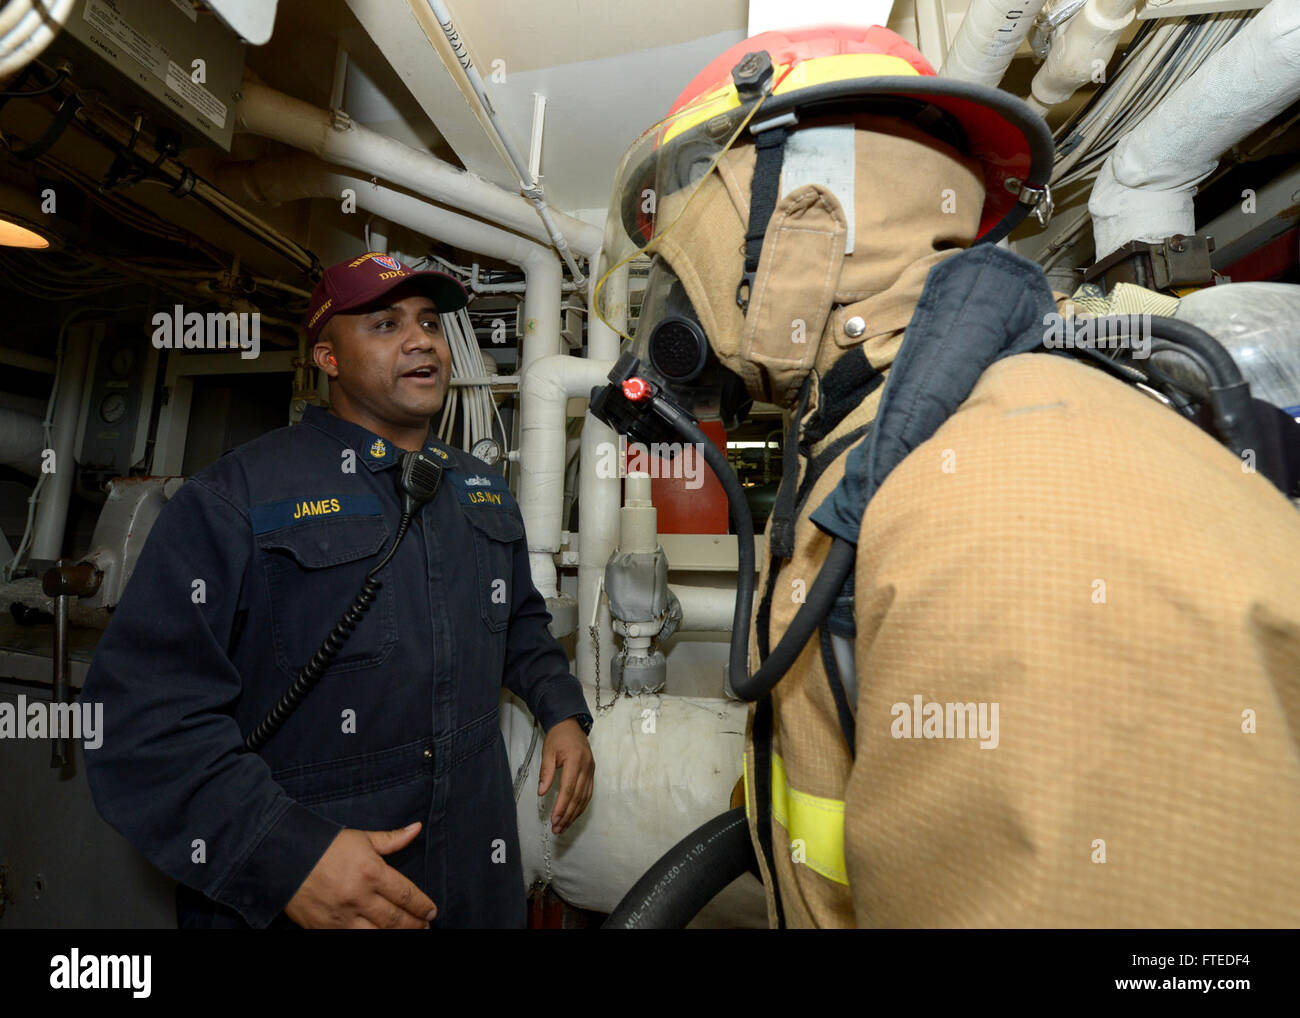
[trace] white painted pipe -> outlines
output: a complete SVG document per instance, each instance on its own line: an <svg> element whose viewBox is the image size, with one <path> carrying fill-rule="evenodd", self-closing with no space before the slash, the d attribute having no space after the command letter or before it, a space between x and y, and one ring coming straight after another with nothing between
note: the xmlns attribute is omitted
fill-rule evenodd
<svg viewBox="0 0 1300 1018"><path fill-rule="evenodd" d="M44 444L41 418L6 407L0 407L0 465L8 466L33 476L39 476L41 456Z"/></svg>
<svg viewBox="0 0 1300 1018"><path fill-rule="evenodd" d="M578 676L586 687L595 689L599 660L603 688L610 689L609 662L613 660L614 644L607 602L600 597L604 568L617 542L622 483L613 471L599 469L617 450L617 436L614 430L588 413L585 418L581 435L579 479L579 570L578 575L579 637L576 643L576 664ZM590 309L587 317L588 358L598 362L612 363L618 356L622 338ZM604 288L605 307L613 325L626 330L628 314L628 266L624 266L609 277ZM598 274L594 270L588 278L588 308L592 309ZM596 646L588 629L595 618Z"/></svg>
<svg viewBox="0 0 1300 1018"><path fill-rule="evenodd" d="M558 258L549 248L512 233L358 177L338 172L313 158L296 156L283 159L231 165L219 168L213 176L217 186L241 199L271 204L311 197L342 200L345 189L354 195L357 207L435 239L519 265L526 276L524 313L526 322L521 372L535 360L561 350L560 317L562 269Z"/></svg>
<svg viewBox="0 0 1300 1018"><path fill-rule="evenodd" d="M533 363L521 380L519 465L520 469L519 504L525 522L534 586L547 598L559 594L554 556L560 550L565 460L565 412L568 398L588 395L592 387L604 382L613 365L611 361L602 361L559 354L545 357ZM582 627L591 624L589 617L579 620Z"/></svg>
<svg viewBox="0 0 1300 1018"><path fill-rule="evenodd" d="M391 229L391 224L383 218L375 216L371 220L367 228L370 250L389 253L389 236Z"/></svg>
<svg viewBox="0 0 1300 1018"><path fill-rule="evenodd" d="M973 0L939 72L943 76L995 86L999 83L1043 5L1044 0Z"/></svg>
<svg viewBox="0 0 1300 1018"><path fill-rule="evenodd" d="M0 365L6 365L48 375L54 375L56 368L56 363L54 359L15 350L0 349Z"/></svg>
<svg viewBox="0 0 1300 1018"><path fill-rule="evenodd" d="M712 587L695 586L673 583L670 588L681 604L683 618L679 630L687 632L731 632L733 625L733 613L735 597L735 587L727 589Z"/></svg>
<svg viewBox="0 0 1300 1018"><path fill-rule="evenodd" d="M1053 40L1048 56L1032 81L1031 88L1032 105L1041 112L1070 98L1079 87L1091 81L1104 81L1104 72L1124 31L1134 19L1137 0L1088 0Z"/></svg>
<svg viewBox="0 0 1300 1018"><path fill-rule="evenodd" d="M528 285L524 296L522 346L518 373L525 378L530 368L541 359L558 354L562 350L561 319L563 265L549 248L541 248L539 254L523 265Z"/></svg>
<svg viewBox="0 0 1300 1018"><path fill-rule="evenodd" d="M625 498L623 507L619 510L619 551L628 554L652 554L658 549L657 512L651 498L651 479L649 474L641 472L629 472L625 479Z"/></svg>
<svg viewBox="0 0 1300 1018"><path fill-rule="evenodd" d="M90 363L91 326L80 326L67 329L57 397L51 422L54 469L42 489L35 517L29 560L51 561L59 559L62 552L67 513L75 474L75 438L87 374L92 370Z"/></svg>
<svg viewBox="0 0 1300 1018"><path fill-rule="evenodd" d="M1103 165L1089 199L1098 260L1132 240L1157 242L1174 234L1192 235L1196 230L1193 203L1196 185L1214 171L1222 153L1300 98L1300 4L1290 0L1273 0L1119 142Z"/></svg>
<svg viewBox="0 0 1300 1018"><path fill-rule="evenodd" d="M470 282L469 288L473 293L489 295L500 293L517 293L526 291L526 284L519 282L483 284ZM567 293L586 288L566 279L562 286L563 292Z"/></svg>
<svg viewBox="0 0 1300 1018"><path fill-rule="evenodd" d="M38 57L53 40L66 22L76 0L36 0L11 0L4 8L4 17L0 21L0 30L6 25L12 26L0 33L0 83Z"/></svg>
<svg viewBox="0 0 1300 1018"><path fill-rule="evenodd" d="M237 127L247 132L280 141L337 164L396 183L430 199L460 208L547 245L551 241L532 204L521 196L380 133L350 121L340 130L335 130L330 113L246 77L240 89L241 97L236 107ZM601 230L578 219L552 210L553 219L568 244L594 261L602 243Z"/></svg>
<svg viewBox="0 0 1300 1018"><path fill-rule="evenodd" d="M933 68L941 66L949 47L948 28L942 0L915 0L915 13L917 37L917 47Z"/></svg>

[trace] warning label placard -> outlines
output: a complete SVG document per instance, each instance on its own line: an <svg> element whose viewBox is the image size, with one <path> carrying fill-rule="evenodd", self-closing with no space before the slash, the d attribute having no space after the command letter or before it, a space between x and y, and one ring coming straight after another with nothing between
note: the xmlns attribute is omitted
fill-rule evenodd
<svg viewBox="0 0 1300 1018"><path fill-rule="evenodd" d="M84 10L84 19L93 28L119 46L141 64L160 78L166 77L169 59L166 49L147 34L138 30L125 21L114 9L102 0L88 0Z"/></svg>
<svg viewBox="0 0 1300 1018"><path fill-rule="evenodd" d="M183 99L219 128L224 128L227 115L227 106L218 99L212 92L202 85L197 83L174 61L169 63L165 82Z"/></svg>

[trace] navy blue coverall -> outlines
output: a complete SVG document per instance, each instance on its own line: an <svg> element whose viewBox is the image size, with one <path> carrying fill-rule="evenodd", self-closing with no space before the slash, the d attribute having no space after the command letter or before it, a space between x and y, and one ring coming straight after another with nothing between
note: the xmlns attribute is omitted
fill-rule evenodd
<svg viewBox="0 0 1300 1018"><path fill-rule="evenodd" d="M292 925L282 911L341 828L387 831L422 821L418 839L385 860L419 886L439 907L435 926L523 926L525 901L511 774L497 713L502 684L522 698L545 729L589 710L562 648L546 629L551 617L531 581L522 518L502 477L461 451L431 440L425 448L445 465L439 492L419 513L380 579L378 596L316 689L259 754L241 746L346 610L395 535L401 510L397 481L401 450L360 426L309 406L300 426L280 428L227 453L187 482L163 508L94 657L81 697L104 703L104 738L85 758L91 791L102 816L178 883L179 924L190 927Z"/></svg>

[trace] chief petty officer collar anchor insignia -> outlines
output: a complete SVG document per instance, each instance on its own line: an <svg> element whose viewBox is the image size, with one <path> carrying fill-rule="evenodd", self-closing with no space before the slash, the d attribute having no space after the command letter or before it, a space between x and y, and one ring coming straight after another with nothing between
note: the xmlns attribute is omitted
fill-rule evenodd
<svg viewBox="0 0 1300 1018"><path fill-rule="evenodd" d="M387 449L386 445L382 439L377 439L370 445L369 453L372 458L381 459L385 457L387 453Z"/></svg>

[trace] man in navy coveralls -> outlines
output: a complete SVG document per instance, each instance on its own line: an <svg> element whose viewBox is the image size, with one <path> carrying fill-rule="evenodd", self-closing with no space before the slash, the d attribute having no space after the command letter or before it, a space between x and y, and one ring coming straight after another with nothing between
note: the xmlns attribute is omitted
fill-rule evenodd
<svg viewBox="0 0 1300 1018"><path fill-rule="evenodd" d="M95 656L82 699L105 704L103 746L86 752L88 779L101 814L177 882L181 926L411 927L523 926L525 902L512 780L497 713L502 685L522 698L546 731L539 795L560 775L551 828L560 833L583 812L592 795L594 764L586 736L592 720L563 650L548 631L550 614L531 581L522 518L503 478L480 461L429 436L430 418L443 407L452 368L438 316L463 307L468 297L455 279L436 272L414 272L387 255L372 252L328 269L313 294L308 326L316 365L330 377L330 411L308 406L300 425L278 429L233 450L190 479L163 508ZM246 752L243 741L281 697L392 545L402 511L397 478L405 450L432 454L444 468L437 494L417 514L391 562L377 575L383 586L318 686L260 752Z"/></svg>

